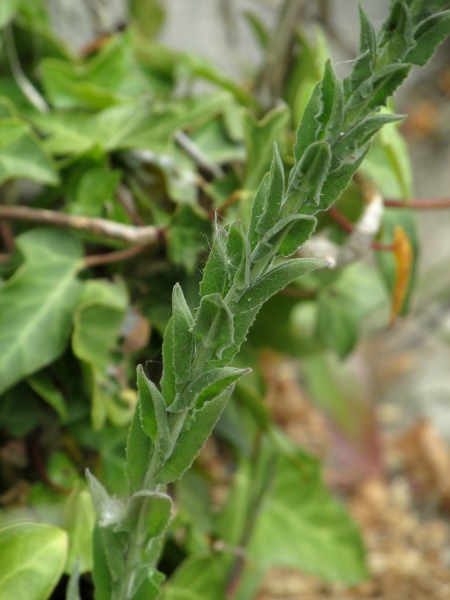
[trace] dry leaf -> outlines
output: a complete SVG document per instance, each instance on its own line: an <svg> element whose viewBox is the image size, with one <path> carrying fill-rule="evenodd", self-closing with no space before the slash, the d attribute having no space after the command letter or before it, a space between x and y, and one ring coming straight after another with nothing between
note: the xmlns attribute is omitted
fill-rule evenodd
<svg viewBox="0 0 450 600"><path fill-rule="evenodd" d="M404 230L397 225L394 230L394 236L392 244L396 268L396 276L395 283L392 295L392 303L390 321L390 326L394 323L401 311L405 301L408 291L412 273L413 259L413 250L409 238Z"/></svg>

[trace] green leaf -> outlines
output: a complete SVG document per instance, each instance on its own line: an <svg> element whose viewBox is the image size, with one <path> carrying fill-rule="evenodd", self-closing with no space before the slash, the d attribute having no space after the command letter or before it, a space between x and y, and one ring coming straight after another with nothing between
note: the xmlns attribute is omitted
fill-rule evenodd
<svg viewBox="0 0 450 600"><path fill-rule="evenodd" d="M232 287L238 290L247 289L250 279L251 256L250 247L247 238L242 228L241 220L236 220L227 228L226 261L228 279L232 282ZM227 285L226 290L229 291Z"/></svg>
<svg viewBox="0 0 450 600"><path fill-rule="evenodd" d="M399 121L404 117L399 115L385 114L379 114L375 116L368 117L362 120L353 128L348 131L335 145L333 149L333 156L334 162L338 160L342 164L348 163L350 164L355 162L365 150L367 142L385 125Z"/></svg>
<svg viewBox="0 0 450 600"><path fill-rule="evenodd" d="M192 335L197 342L201 342L206 349L215 354L220 359L224 350L233 343L234 339L233 334L233 316L223 299L219 294L210 294L210 295L202 297L195 323L192 329Z"/></svg>
<svg viewBox="0 0 450 600"><path fill-rule="evenodd" d="M250 371L250 369L239 369L231 367L223 367L209 370L193 381L188 384L185 389L180 392L173 403L169 406L167 410L173 413L180 412L188 408L192 408L195 403L197 409L202 408L204 404L210 401L217 396L218 396L239 379Z"/></svg>
<svg viewBox="0 0 450 600"><path fill-rule="evenodd" d="M20 126L20 122L16 119L1 119L0 126L0 139L5 133L5 140L0 145L0 184L11 179L20 178L31 180L41 184L56 185L59 181L58 175L52 161L43 148L42 144L32 132L26 133L23 127ZM26 135L20 135L21 131Z"/></svg>
<svg viewBox="0 0 450 600"><path fill-rule="evenodd" d="M252 255L252 261L256 263L262 260L266 260L270 256L278 255L289 256L295 252L299 246L309 239L314 230L316 225L316 217L300 214L284 217L276 223L261 239L254 251Z"/></svg>
<svg viewBox="0 0 450 600"><path fill-rule="evenodd" d="M226 239L228 235L228 229L221 228L217 222L215 228L216 236L214 240L212 248L205 266L202 279L200 286L200 292L202 296L217 293L224 295L225 289L229 281L229 272L228 257Z"/></svg>
<svg viewBox="0 0 450 600"><path fill-rule="evenodd" d="M94 558L93 579L95 590L95 600L111 600L112 594L112 578L108 566L100 527L97 524L94 529L93 540Z"/></svg>
<svg viewBox="0 0 450 600"><path fill-rule="evenodd" d="M385 104L387 100L407 77L411 68L410 64L390 64L374 73L370 78L365 81L357 88L348 101L345 106L345 122L347 127L352 124L357 123L361 115L365 115L370 111L374 111Z"/></svg>
<svg viewBox="0 0 450 600"><path fill-rule="evenodd" d="M145 547L151 542L152 538L160 537L166 529L170 521L172 508L173 504L171 498L165 493L147 490L143 490L132 495L127 504L127 510L122 519L115 527L115 531L129 533L139 528L139 529L145 537L145 541L143 545ZM145 521L140 520L145 507Z"/></svg>
<svg viewBox="0 0 450 600"><path fill-rule="evenodd" d="M184 561L181 566L177 569L167 584L164 586L161 600L186 600L187 596L191 600L225 600L227 568L226 562L220 559L219 555L201 555L197 556L193 556Z"/></svg>
<svg viewBox="0 0 450 600"><path fill-rule="evenodd" d="M285 287L295 279L311 270L326 267L328 264L326 260L320 259L292 259L285 262L272 269L266 274L259 278L254 285L249 288L242 296L235 307L233 307L234 312L239 313L251 311L260 306L276 293Z"/></svg>
<svg viewBox="0 0 450 600"><path fill-rule="evenodd" d="M72 315L77 304L81 289L81 284L76 278L76 273L80 266L81 246L76 240L66 233L49 229L35 229L18 236L15 241L24 256L24 263L8 281L0 289L0 352L2 356L0 367L0 393L22 378L36 371L55 360L64 351L70 334Z"/></svg>
<svg viewBox="0 0 450 600"><path fill-rule="evenodd" d="M206 404L199 410L194 412L178 439L173 452L165 464L157 474L155 481L158 483L169 483L181 477L184 472L189 468L210 435L212 430L224 408L232 392L232 386L229 386L223 393Z"/></svg>
<svg viewBox="0 0 450 600"><path fill-rule="evenodd" d="M71 493L66 502L64 509L64 517L63 526L69 536L69 551L65 568L66 574L70 574L77 565L79 573L83 573L92 571L93 565L93 559L92 538L95 521L95 514L94 509L89 491L78 486L76 486Z"/></svg>
<svg viewBox="0 0 450 600"><path fill-rule="evenodd" d="M61 391L57 387L49 375L44 370L27 378L27 382L33 391L51 406L53 407L58 414L62 422L66 421L67 411L65 399Z"/></svg>
<svg viewBox="0 0 450 600"><path fill-rule="evenodd" d="M160 383L161 390L166 403L170 404L174 400L176 393L175 376L173 367L174 359L174 333L173 318L171 318L164 333L163 347L162 351L163 357L163 372Z"/></svg>
<svg viewBox="0 0 450 600"><path fill-rule="evenodd" d="M445 11L430 16L429 18L421 22L414 32L415 45L406 55L404 60L423 67L430 59L439 45L450 35L450 11Z"/></svg>
<svg viewBox="0 0 450 600"><path fill-rule="evenodd" d="M7 117L5 118L0 118L0 150L6 147L10 144L22 138L30 132L30 126L25 122L20 119Z"/></svg>
<svg viewBox="0 0 450 600"><path fill-rule="evenodd" d="M20 5L21 0L4 0L0 6L0 28L3 28L15 15Z"/></svg>
<svg viewBox="0 0 450 600"><path fill-rule="evenodd" d="M68 209L71 214L92 217L100 217L105 216L105 211L107 206L113 206L116 202L114 197L116 189L120 180L121 174L118 170L111 171L101 167L86 169L77 184L74 201L68 205Z"/></svg>
<svg viewBox="0 0 450 600"><path fill-rule="evenodd" d="M140 416L141 412L140 401L138 400L130 427L126 449L127 459L125 470L126 476L133 490L138 491L142 489L144 480L152 453L154 450L154 445L151 440L146 434L143 429Z"/></svg>
<svg viewBox="0 0 450 600"><path fill-rule="evenodd" d="M299 206L304 202L309 205L318 206L320 202L322 187L326 178L331 162L332 155L329 143L325 141L319 141L313 143L308 147L298 163L295 164L290 174L286 196L287 198L282 208L282 216L289 216L297 212Z"/></svg>
<svg viewBox="0 0 450 600"><path fill-rule="evenodd" d="M377 272L367 264L357 262L342 269L339 277L319 292L318 303L318 310L316 326L316 335L319 341L335 351L342 358L348 355L353 349L358 338L360 330L374 312L385 306L388 301L382 282Z"/></svg>
<svg viewBox="0 0 450 600"><path fill-rule="evenodd" d="M367 575L366 570L363 545L356 525L352 522L342 505L332 497L318 477L310 474L304 467L304 457L299 453L294 457L279 456L276 475L272 493L267 496L259 512L247 550L249 558L261 567L283 566L309 572L329 581L341 581L351 585L364 579Z"/></svg>
<svg viewBox="0 0 450 600"><path fill-rule="evenodd" d="M80 574L79 565L81 561L77 560L71 573L70 574L69 580L67 585L66 594L65 600L81 600L80 592L79 588L80 578Z"/></svg>
<svg viewBox="0 0 450 600"><path fill-rule="evenodd" d="M281 207L284 197L285 182L284 181L284 170L282 161L278 149L276 142L273 147L273 157L269 177L269 182L262 211L256 227L257 232L263 235L269 230L276 225L280 212Z"/></svg>
<svg viewBox="0 0 450 600"><path fill-rule="evenodd" d="M89 280L84 283L79 305L74 315L74 329L72 341L72 347L75 355L80 359L104 369L110 360L110 353L117 342L118 333L123 321L128 303L128 295L125 285L121 282L110 282L105 280Z"/></svg>
<svg viewBox="0 0 450 600"><path fill-rule="evenodd" d="M377 55L377 44L376 35L370 19L363 7L359 4L360 27L361 25L359 53L355 64L349 77L344 80L344 87L347 91L346 98L361 85L361 84L372 76L376 65Z"/></svg>
<svg viewBox="0 0 450 600"><path fill-rule="evenodd" d="M52 526L34 523L22 522L6 526L0 529L0 559L2 566L0 574L0 597L23 600L30 597L30 589L34 600L47 600L62 575L67 555L68 538L66 533L62 530Z"/></svg>
<svg viewBox="0 0 450 600"><path fill-rule="evenodd" d="M173 290L172 299L173 323L173 338L174 342L173 361L173 368L175 376L175 382L178 390L181 385L188 381L190 376L193 347L193 337L190 331L194 323L193 317L185 299L180 285L176 284Z"/></svg>
<svg viewBox="0 0 450 600"><path fill-rule="evenodd" d="M267 193L269 185L270 175L268 172L262 179L253 200L252 204L250 222L248 229L248 238L252 251L254 249L259 240L259 234L257 230L260 217L263 213L267 199Z"/></svg>
<svg viewBox="0 0 450 600"><path fill-rule="evenodd" d="M165 402L163 397L153 382L146 377L142 366L138 366L137 372L138 376L138 386L141 414L141 422L143 430L150 438L156 447L156 451L161 453L165 458L171 446L170 434Z"/></svg>
<svg viewBox="0 0 450 600"><path fill-rule="evenodd" d="M320 85L321 93L321 109L316 119L320 124L320 128L318 132L318 138L326 141L333 145L339 138L341 134L343 123L343 115L344 101L342 87L334 72L330 61L328 60L325 65L324 74Z"/></svg>

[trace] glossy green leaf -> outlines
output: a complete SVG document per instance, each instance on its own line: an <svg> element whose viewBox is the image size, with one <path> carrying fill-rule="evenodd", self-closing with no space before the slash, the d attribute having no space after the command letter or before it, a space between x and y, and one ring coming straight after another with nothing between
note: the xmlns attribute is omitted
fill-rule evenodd
<svg viewBox="0 0 450 600"><path fill-rule="evenodd" d="M91 497L88 490L78 486L74 488L67 500L65 505L63 526L69 536L69 549L68 556L65 568L65 572L70 575L77 564L79 573L83 573L92 571L93 565L93 559L92 538L95 521L95 513Z"/></svg>
<svg viewBox="0 0 450 600"><path fill-rule="evenodd" d="M2 356L0 367L0 393L22 378L36 371L56 359L65 349L70 333L72 316L78 301L81 290L81 284L75 277L80 266L81 248L78 242L66 233L49 229L36 229L27 232L16 238L16 244L24 256L24 263L8 281L0 289L0 352Z"/></svg>
<svg viewBox="0 0 450 600"><path fill-rule="evenodd" d="M25 133L25 135L20 135L20 131L24 132L24 128L16 120L8 119L2 119L2 123L0 123L0 136L5 132L6 140L0 146L0 183L16 178L21 178L31 180L41 184L56 185L59 181L55 166L40 142L33 133Z"/></svg>
<svg viewBox="0 0 450 600"><path fill-rule="evenodd" d="M349 517L340 502L333 498L318 477L308 474L303 465L303 458L300 454L296 457L279 456L277 470L272 493L267 496L259 512L247 550L249 559L263 567L281 566L309 572L329 581L341 581L351 585L364 579L367 575L366 571L363 544L356 526Z"/></svg>
<svg viewBox="0 0 450 600"><path fill-rule="evenodd" d="M3 28L15 15L20 5L21 0L4 0L0 6L0 28Z"/></svg>
<svg viewBox="0 0 450 600"><path fill-rule="evenodd" d="M31 589L33 600L47 600L62 575L67 556L68 540L67 535L63 530L48 525L26 522L22 522L6 526L0 529L0 559L2 566L0 574L0 597L7 599L27 600L30 596Z"/></svg>
<svg viewBox="0 0 450 600"><path fill-rule="evenodd" d="M216 555L204 555L202 556L194 556L185 561L175 572L167 584L163 589L161 600L186 600L188 594L189 600L225 600L226 580L227 570L226 563Z"/></svg>
<svg viewBox="0 0 450 600"><path fill-rule="evenodd" d="M103 217L107 214L112 212L110 206L114 206L115 202L115 192L121 177L120 171L116 170L113 171L98 167L97 168L87 169L82 175L76 187L74 202L69 204L68 209L71 214L92 217Z"/></svg>
<svg viewBox="0 0 450 600"><path fill-rule="evenodd" d="M56 385L49 375L44 370L27 378L27 382L31 389L52 407L53 407L58 414L63 423L67 416L67 409L65 399L60 389Z"/></svg>
<svg viewBox="0 0 450 600"><path fill-rule="evenodd" d="M342 358L349 354L353 349L358 338L361 328L375 312L386 306L388 299L381 280L377 272L368 265L358 262L342 269L339 277L319 293L316 329L316 334L319 341L335 351Z"/></svg>

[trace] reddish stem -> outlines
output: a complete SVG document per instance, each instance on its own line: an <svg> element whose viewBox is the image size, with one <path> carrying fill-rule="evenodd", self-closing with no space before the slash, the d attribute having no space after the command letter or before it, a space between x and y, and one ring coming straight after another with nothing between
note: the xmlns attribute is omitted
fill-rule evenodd
<svg viewBox="0 0 450 600"><path fill-rule="evenodd" d="M401 200L387 199L384 200L384 206L389 207L411 209L450 209L450 198L439 199L435 198L429 198L431 199L412 200L408 202L405 202Z"/></svg>

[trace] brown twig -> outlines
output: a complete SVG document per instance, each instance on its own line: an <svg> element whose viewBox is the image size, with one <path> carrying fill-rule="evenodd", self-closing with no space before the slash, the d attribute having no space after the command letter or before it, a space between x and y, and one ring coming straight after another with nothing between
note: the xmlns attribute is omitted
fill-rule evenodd
<svg viewBox="0 0 450 600"><path fill-rule="evenodd" d="M0 221L0 235L2 239L5 249L10 253L15 252L15 247L14 236L11 227L9 223L5 221Z"/></svg>
<svg viewBox="0 0 450 600"><path fill-rule="evenodd" d="M89 267L104 265L122 261L133 257L142 253L151 247L151 245L147 245L145 246L141 245L139 246L135 246L122 250L103 254L86 256L84 259L84 266Z"/></svg>
<svg viewBox="0 0 450 600"><path fill-rule="evenodd" d="M429 199L413 200L405 202L401 200L388 199L384 199L384 205L387 207L411 209L450 209L450 198L436 199L438 198L431 198Z"/></svg>
<svg viewBox="0 0 450 600"><path fill-rule="evenodd" d="M57 492L68 496L72 490L54 483L47 474L44 462L40 450L38 434L35 432L29 436L29 446L30 456L41 481L51 489Z"/></svg>
<svg viewBox="0 0 450 600"><path fill-rule="evenodd" d="M67 227L98 236L107 238L123 242L134 245L144 245L146 246L160 244L164 237L164 229L156 226L135 226L122 224L111 221L105 219L71 215L49 210L31 208L24 206L10 206L0 205L0 219L29 221L59 227Z"/></svg>

